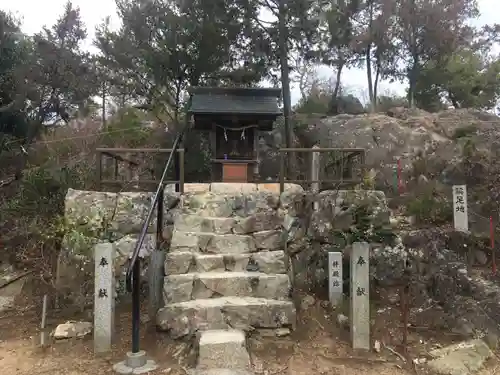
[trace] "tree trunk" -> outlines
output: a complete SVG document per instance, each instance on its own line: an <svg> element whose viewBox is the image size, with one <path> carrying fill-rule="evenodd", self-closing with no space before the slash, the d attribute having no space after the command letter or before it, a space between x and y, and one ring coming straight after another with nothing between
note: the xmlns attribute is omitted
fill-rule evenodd
<svg viewBox="0 0 500 375"><path fill-rule="evenodd" d="M450 90L448 90L448 96L450 100L451 101L453 106L457 109L461 108L460 104L459 103L456 98Z"/></svg>
<svg viewBox="0 0 500 375"><path fill-rule="evenodd" d="M287 0L279 0L279 53L282 89L283 97L283 108L285 135L285 144L287 148L292 147L293 132L290 122L291 108L290 85L288 58L288 47L287 43L288 39L288 31L286 26L287 12L285 1ZM295 157L294 153L289 153L287 160L289 160L288 167L289 177L291 174L294 169L292 166L295 166Z"/></svg>
<svg viewBox="0 0 500 375"><path fill-rule="evenodd" d="M377 63L376 69L376 73L374 83L373 96L373 100L375 109L375 111L377 107L378 95L378 85L380 81L380 75L381 67L379 63Z"/></svg>
<svg viewBox="0 0 500 375"><path fill-rule="evenodd" d="M415 22L416 4L416 0L411 0L411 6L410 10L411 14L410 37L409 44L412 61L412 65L409 72L409 84L408 99L410 108L415 108L415 98L416 84L418 72L419 56L417 48L416 27Z"/></svg>
<svg viewBox="0 0 500 375"><path fill-rule="evenodd" d="M371 60L372 36L373 35L372 31L373 27L372 28L373 20L373 1L370 1L369 6L369 23L368 27L369 33L369 40L368 44L366 48L366 56L365 54L366 62L366 68L368 84L369 98L371 104L370 107L370 112L375 112L376 108L376 100L374 96L374 89L372 75L372 64Z"/></svg>
<svg viewBox="0 0 500 375"><path fill-rule="evenodd" d="M418 71L418 55L414 53L413 56L412 66L411 66L409 74L409 84L408 99L410 108L415 108L416 105L415 100L416 83L417 79Z"/></svg>
<svg viewBox="0 0 500 375"><path fill-rule="evenodd" d="M375 112L376 103L375 102L374 95L374 91L372 75L371 54L371 44L369 44L367 48L365 57L366 59L366 69L367 77L368 89L370 104L370 112Z"/></svg>
<svg viewBox="0 0 500 375"><path fill-rule="evenodd" d="M333 99L337 99L339 94L341 82L341 76L344 65L344 62L340 62L337 68L336 79L333 95Z"/></svg>
<svg viewBox="0 0 500 375"><path fill-rule="evenodd" d="M341 86L341 76L344 65L345 64L341 61L337 67L337 69L336 78L334 90L332 94L332 99L331 101L332 105L330 109L330 112L334 114L334 115L339 114L339 103L338 98Z"/></svg>
<svg viewBox="0 0 500 375"><path fill-rule="evenodd" d="M107 84L103 83L102 88L102 126L105 131L106 128L106 93L107 95L106 85Z"/></svg>

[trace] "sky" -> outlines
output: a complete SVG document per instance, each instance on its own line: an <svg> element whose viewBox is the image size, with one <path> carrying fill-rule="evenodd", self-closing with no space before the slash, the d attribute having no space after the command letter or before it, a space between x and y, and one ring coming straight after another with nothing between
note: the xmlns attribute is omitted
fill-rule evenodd
<svg viewBox="0 0 500 375"><path fill-rule="evenodd" d="M49 26L53 24L62 12L66 0L46 0L42 1L30 0L0 0L0 9L12 12L23 20L23 31L28 34L33 34L37 32L45 25ZM111 16L111 26L118 26L119 22L116 13L115 0L73 0L73 5L80 8L82 18L87 27L89 35L92 39L95 27L106 17ZM366 95L366 72L362 70L353 68L345 71L342 75L342 83L363 100ZM480 18L474 23L478 25L500 23L500 12L498 11L500 0L477 0L481 14ZM380 82L380 93L389 92L404 95L406 84L398 83ZM317 73L324 78L330 78L334 73L327 67L321 67ZM292 102L296 103L300 96L297 86L291 89ZM92 48L90 40L87 47Z"/></svg>

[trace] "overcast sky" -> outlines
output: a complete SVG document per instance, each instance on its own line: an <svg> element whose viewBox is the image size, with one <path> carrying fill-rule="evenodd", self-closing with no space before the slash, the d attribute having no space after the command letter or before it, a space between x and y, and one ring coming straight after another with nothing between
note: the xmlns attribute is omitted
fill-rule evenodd
<svg viewBox="0 0 500 375"><path fill-rule="evenodd" d="M45 25L52 25L62 12L66 0L45 0L41 1L33 0L0 0L0 9L10 11L16 14L23 20L23 30L30 35L38 31ZM83 20L87 26L90 37L92 38L96 26L107 16L111 16L112 21L112 25L118 25L118 19L116 15L115 0L73 0L73 4L80 8ZM362 97L366 92L366 75L364 70L354 69L350 69L342 74L342 82L352 90ZM477 24L500 23L500 0L477 0L480 8L481 16ZM391 84L385 82L381 84L381 92L386 90L401 94L404 94L405 86L398 83ZM297 88L292 88L292 100L295 104L299 97L299 93ZM320 74L326 77L332 76L331 70L325 67L320 70Z"/></svg>

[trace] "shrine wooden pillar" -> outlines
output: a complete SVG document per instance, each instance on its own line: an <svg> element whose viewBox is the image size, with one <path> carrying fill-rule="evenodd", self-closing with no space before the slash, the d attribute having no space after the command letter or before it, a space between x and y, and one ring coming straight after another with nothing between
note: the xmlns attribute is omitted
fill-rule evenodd
<svg viewBox="0 0 500 375"><path fill-rule="evenodd" d="M211 128L210 135L209 134L210 144L211 154L212 158L211 173L211 182L216 181L216 167L213 162L214 159L216 159L217 150L216 133L216 125L213 121Z"/></svg>

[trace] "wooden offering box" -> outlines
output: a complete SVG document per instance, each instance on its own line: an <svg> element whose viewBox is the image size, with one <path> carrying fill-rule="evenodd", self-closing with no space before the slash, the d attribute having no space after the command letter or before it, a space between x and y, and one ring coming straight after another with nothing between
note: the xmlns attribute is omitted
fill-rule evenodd
<svg viewBox="0 0 500 375"><path fill-rule="evenodd" d="M248 182L248 164L244 163L224 162L222 165L222 178L223 182L233 182L244 183Z"/></svg>

